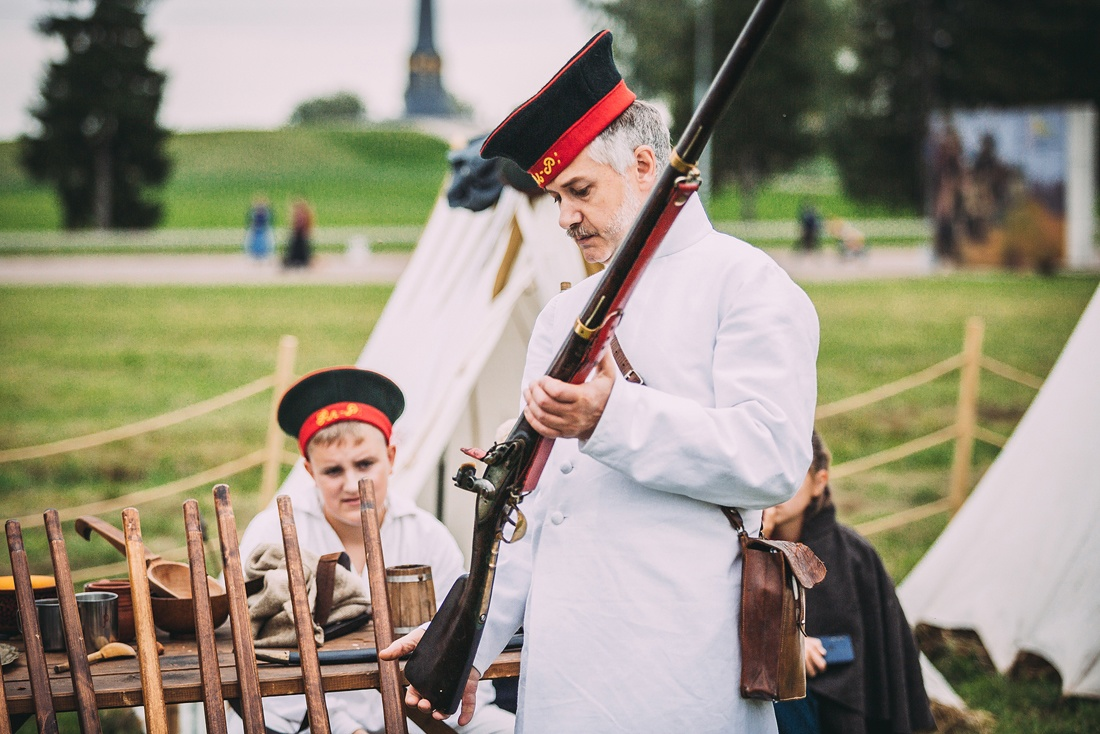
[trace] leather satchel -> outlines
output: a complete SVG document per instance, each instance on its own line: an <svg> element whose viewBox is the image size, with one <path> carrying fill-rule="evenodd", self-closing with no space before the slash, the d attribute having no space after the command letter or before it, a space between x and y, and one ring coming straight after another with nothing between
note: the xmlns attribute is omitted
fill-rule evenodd
<svg viewBox="0 0 1100 734"><path fill-rule="evenodd" d="M780 701L803 698L806 694L805 652L805 589L811 588L825 577L826 567L807 545L795 542L770 540L760 536L753 539L746 530L739 512L731 507L720 507L738 534L741 546L743 563L739 636L742 658L740 692L743 698ZM610 339L610 348L617 366L628 382L645 384L624 353L615 335Z"/></svg>
<svg viewBox="0 0 1100 734"><path fill-rule="evenodd" d="M742 663L740 693L743 698L779 701L801 698L806 695L806 678L804 657L805 635L805 589L811 588L825 577L825 566L809 547L801 543L766 539L762 536L750 537L736 508L721 507L730 523L738 533L742 551L741 615L739 632Z"/></svg>

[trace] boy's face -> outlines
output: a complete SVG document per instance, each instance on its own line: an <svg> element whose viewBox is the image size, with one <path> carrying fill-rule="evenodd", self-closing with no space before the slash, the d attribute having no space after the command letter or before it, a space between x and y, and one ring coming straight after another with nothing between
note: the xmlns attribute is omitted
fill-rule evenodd
<svg viewBox="0 0 1100 734"><path fill-rule="evenodd" d="M387 445L382 432L371 426L366 426L363 436L349 436L327 446L309 446L305 467L320 490L324 514L331 524L360 525L359 482L363 478L373 480L375 505L380 511L386 496L388 480L392 470L396 446Z"/></svg>

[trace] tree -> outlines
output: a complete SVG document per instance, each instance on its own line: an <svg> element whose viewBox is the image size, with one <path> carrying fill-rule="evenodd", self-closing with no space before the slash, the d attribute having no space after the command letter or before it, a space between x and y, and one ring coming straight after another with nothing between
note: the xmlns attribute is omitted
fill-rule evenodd
<svg viewBox="0 0 1100 734"><path fill-rule="evenodd" d="M171 167L163 149L168 133L156 123L166 77L148 66L148 56L154 42L144 29L146 3L142 0L96 0L90 16L56 15L43 18L38 25L41 33L62 38L67 52L63 60L50 64L40 90L41 98L31 111L40 124L40 134L21 138L21 162L33 178L51 183L57 191L66 227L152 227L162 216L159 203L145 199L146 188L164 183Z"/></svg>
<svg viewBox="0 0 1100 734"><path fill-rule="evenodd" d="M360 98L351 92L339 92L329 96L313 98L297 105L290 118L290 125L309 125L343 123L359 123L366 119L366 109Z"/></svg>
<svg viewBox="0 0 1100 734"><path fill-rule="evenodd" d="M846 191L857 198L919 208L923 202L922 150L927 136L928 115L935 110L1080 101L1100 102L1100 45L1096 41L1096 30L1100 25L1100 0L1050 0L1039 4L1025 0L846 0L844 9L848 22L842 44L849 43L850 64L838 88L838 105L829 123L831 145Z"/></svg>
<svg viewBox="0 0 1100 734"><path fill-rule="evenodd" d="M820 145L819 93L827 86L826 77L832 73L827 40L833 17L826 0L800 0L786 5L732 103L715 130L710 146L715 184L735 182L742 191L746 217L752 215L755 191L762 180L815 153ZM713 33L711 75L717 71L755 5L755 0L589 0L588 5L605 13L616 30L616 52L627 68L630 84L644 94L662 97L671 108L673 133L684 128L694 110L694 75L697 34ZM697 13L705 14L699 23Z"/></svg>

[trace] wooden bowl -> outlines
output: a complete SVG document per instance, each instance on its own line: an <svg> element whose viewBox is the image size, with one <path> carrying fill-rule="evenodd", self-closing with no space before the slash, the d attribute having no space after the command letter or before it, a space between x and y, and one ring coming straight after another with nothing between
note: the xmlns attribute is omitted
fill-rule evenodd
<svg viewBox="0 0 1100 734"><path fill-rule="evenodd" d="M194 605L188 584L186 597L176 598L155 596L151 597L153 620L156 627L175 636L195 635ZM229 601L225 590L217 580L207 577L210 599L213 628L218 627L225 622L229 615Z"/></svg>
<svg viewBox="0 0 1100 734"><path fill-rule="evenodd" d="M17 600L14 583L14 576L0 576L0 633L19 634ZM34 599L57 598L56 584L54 576L38 575L30 575Z"/></svg>

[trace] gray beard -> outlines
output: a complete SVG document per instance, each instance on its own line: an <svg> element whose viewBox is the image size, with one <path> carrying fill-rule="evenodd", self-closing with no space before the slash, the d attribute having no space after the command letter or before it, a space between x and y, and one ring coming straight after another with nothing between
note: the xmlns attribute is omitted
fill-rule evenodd
<svg viewBox="0 0 1100 734"><path fill-rule="evenodd" d="M624 198L615 214L602 232L584 229L580 224L570 225L567 229L567 235L575 240L598 234L614 246L608 259L616 252L626 233L636 218L641 208L641 203L633 189L628 186L624 188Z"/></svg>

